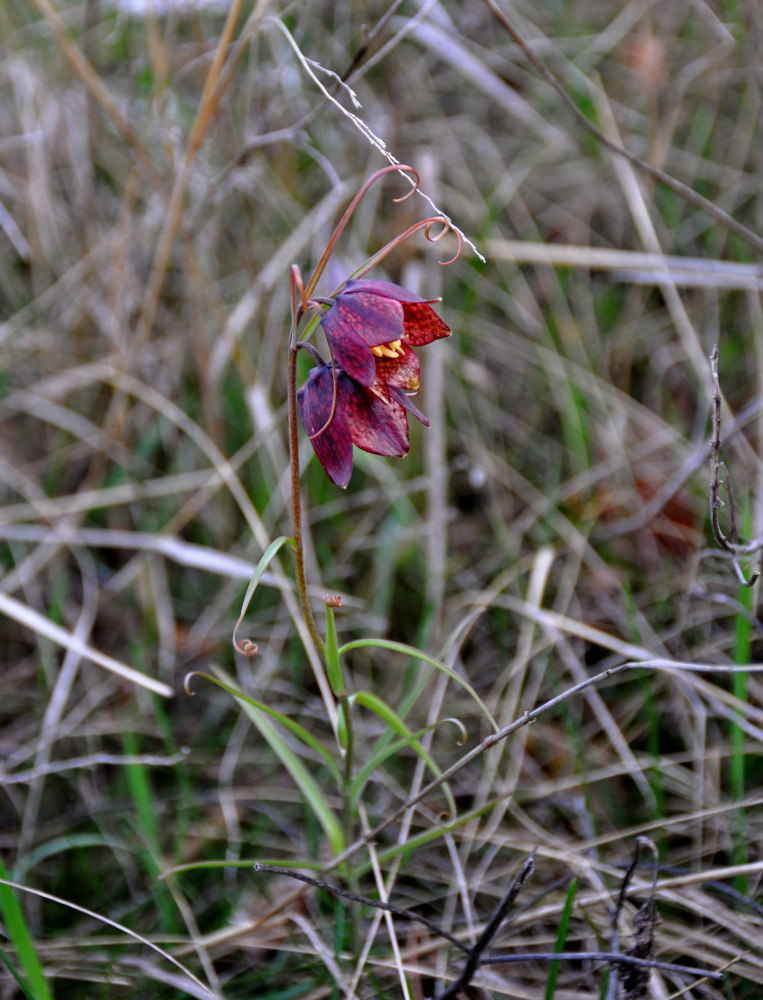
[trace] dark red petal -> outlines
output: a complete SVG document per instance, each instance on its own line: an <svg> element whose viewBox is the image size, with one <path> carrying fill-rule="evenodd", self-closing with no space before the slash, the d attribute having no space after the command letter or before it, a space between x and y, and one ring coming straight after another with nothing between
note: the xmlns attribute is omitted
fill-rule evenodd
<svg viewBox="0 0 763 1000"><path fill-rule="evenodd" d="M404 336L407 343L412 346L422 346L430 343L434 340L450 336L450 329L430 306L422 302L403 304L404 316Z"/></svg>
<svg viewBox="0 0 763 1000"><path fill-rule="evenodd" d="M438 301L440 300L425 300L416 294L407 290L396 284L382 280L361 278L363 279L349 279L340 295L347 295L359 292L367 292L374 295L388 298L403 302L409 302L414 303Z"/></svg>
<svg viewBox="0 0 763 1000"><path fill-rule="evenodd" d="M337 485L345 489L350 479L352 471L352 437L342 404L342 372L337 372L337 401L333 416L329 424L325 426L331 414L334 389L333 368L329 366L320 366L311 371L306 382L297 393L298 408L303 426L309 437L315 453L328 476Z"/></svg>
<svg viewBox="0 0 763 1000"><path fill-rule="evenodd" d="M376 392L381 381L387 386L399 388L406 393L412 393L417 392L420 386L420 364L415 352L403 344L397 349L398 358L381 357L376 359L376 378L373 388ZM383 393L384 398L388 398L388 393Z"/></svg>
<svg viewBox="0 0 763 1000"><path fill-rule="evenodd" d="M425 426L430 427L430 422L427 418L415 405L405 392L394 387L389 390L392 398L396 400L409 412L419 419Z"/></svg>
<svg viewBox="0 0 763 1000"><path fill-rule="evenodd" d="M395 401L385 402L373 393L361 386L356 386L351 390L345 390L343 385L342 407L348 423L353 443L361 449L374 454L402 457L408 453L410 447L409 443L407 417L405 409Z"/></svg>
<svg viewBox="0 0 763 1000"><path fill-rule="evenodd" d="M359 292L355 294L338 296L332 311L335 310L341 318L342 323L350 327L356 336L362 338L369 348L400 339L404 332L404 321L403 304L393 299L366 292Z"/></svg>
<svg viewBox="0 0 763 1000"><path fill-rule="evenodd" d="M347 319L336 303L320 320L330 344L334 360L349 376L362 384L370 387L373 383L376 371L375 358L365 340L355 332L355 324Z"/></svg>

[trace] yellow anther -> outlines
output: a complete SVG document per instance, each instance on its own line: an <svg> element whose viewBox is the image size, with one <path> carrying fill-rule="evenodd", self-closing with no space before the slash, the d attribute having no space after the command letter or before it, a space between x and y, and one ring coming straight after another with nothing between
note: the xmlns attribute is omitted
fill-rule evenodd
<svg viewBox="0 0 763 1000"><path fill-rule="evenodd" d="M401 340L397 340L386 344L370 347L375 356L380 357L396 358L399 357L399 350L401 346Z"/></svg>

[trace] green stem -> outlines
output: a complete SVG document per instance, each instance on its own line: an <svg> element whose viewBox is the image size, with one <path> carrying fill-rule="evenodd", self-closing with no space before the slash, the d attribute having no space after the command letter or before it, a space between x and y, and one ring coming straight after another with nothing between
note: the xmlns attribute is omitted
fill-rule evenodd
<svg viewBox="0 0 763 1000"><path fill-rule="evenodd" d="M289 349L288 364L288 419L293 533L297 587L303 616L310 635L321 656L325 661L325 646L316 624L309 602L304 565L299 467L299 448L297 420L296 360L298 351L295 346Z"/></svg>
<svg viewBox="0 0 763 1000"><path fill-rule="evenodd" d="M352 810L352 788L354 745L354 734L350 703L347 694L343 693L338 698L339 706L342 716L344 725L345 745L343 780L344 831L347 844L352 843L354 827L354 818Z"/></svg>
<svg viewBox="0 0 763 1000"><path fill-rule="evenodd" d="M344 692L338 696L338 707L343 721L345 749L342 782L342 794L343 808L342 819L345 844L353 843L355 824L353 809L352 780L353 775L354 735L351 707L348 695ZM349 928L349 949L351 954L357 954L361 931L358 908L351 908ZM345 868L345 877L352 891L359 892L359 882L357 872L348 864Z"/></svg>

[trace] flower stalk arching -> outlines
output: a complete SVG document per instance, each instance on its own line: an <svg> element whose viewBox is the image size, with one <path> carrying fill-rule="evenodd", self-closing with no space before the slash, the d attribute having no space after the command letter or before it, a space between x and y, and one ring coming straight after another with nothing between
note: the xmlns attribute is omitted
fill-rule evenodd
<svg viewBox="0 0 763 1000"><path fill-rule="evenodd" d="M407 411L426 423L426 419L406 397L418 390L418 362L407 350L404 364L389 366L386 359L397 360L400 340L393 336L376 348L372 339L368 345L373 357L382 359L376 370L380 378L362 377L360 386L338 366L330 336L331 364L324 366L316 348L298 339L300 322L311 308L321 312L325 333L328 314L337 313L340 293L333 299L314 298L313 293L337 243L363 196L378 179L393 171L411 173L414 179L414 187L396 202L404 200L417 190L419 179L417 172L408 165L390 165L375 172L361 187L344 212L306 285L296 264L290 268L291 323L288 354L288 418L292 514L297 586L304 620L315 645L325 660L325 646L318 629L309 601L305 574L299 470L298 409L303 421L311 416L308 407L299 408L296 380L297 355L300 347L308 348L317 366L318 380L313 377L313 395L317 407L324 405L321 397L330 375L332 397L330 406L319 422L312 421L308 432L315 451L337 446L343 452L341 465L331 466L319 455L324 468L338 485L346 486L352 466L352 444L378 454L403 456L408 451ZM364 274L409 236L423 228L428 240L436 243L451 227L448 219L438 216L417 222L375 254L356 274ZM416 303L429 304L387 282L387 290L377 290L376 299L379 304L391 299L400 314L397 318L403 336L407 336L402 311ZM340 379L346 412L353 415L353 422L349 427L342 414L337 414ZM443 223L444 229L433 237L431 231L434 223ZM433 337L448 335L450 331L437 319L442 328ZM462 243L459 235L457 251L450 263L460 255ZM345 290L343 302L353 302ZM365 368L372 372L370 361L365 360ZM356 298L360 284L355 276ZM325 433L326 441L316 442Z"/></svg>
<svg viewBox="0 0 763 1000"><path fill-rule="evenodd" d="M449 232L453 232L457 239L457 250L451 259L437 262L442 266L448 266L456 261L460 257L463 246L463 239L459 231L453 227L452 222L444 216L434 216L419 221L411 225L407 230L395 237L373 255L356 271L352 274L351 278L359 278L373 268L393 250L418 231L424 229L426 239L431 243L437 243ZM439 223L443 224L443 229L434 236L430 235L433 227Z"/></svg>
<svg viewBox="0 0 763 1000"><path fill-rule="evenodd" d="M304 297L309 298L314 291L340 236L346 227L361 200L370 187L379 179L390 172L408 173L414 176L415 183L411 190L401 197L393 200L398 202L403 201L415 193L419 185L419 175L413 167L401 164L387 166L378 170L367 179L348 206L336 227L303 292Z"/></svg>

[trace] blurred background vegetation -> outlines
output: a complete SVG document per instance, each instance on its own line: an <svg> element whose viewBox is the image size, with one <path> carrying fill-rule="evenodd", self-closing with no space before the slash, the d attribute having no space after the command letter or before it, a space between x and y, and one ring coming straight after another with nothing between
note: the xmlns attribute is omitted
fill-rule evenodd
<svg viewBox="0 0 763 1000"><path fill-rule="evenodd" d="M750 540L763 536L763 312L761 307L763 15L755 0L658 4L645 0L501 4L514 36L485 2L236 2L193 6L156 0L133 6L101 0L0 0L0 647L0 857L10 879L93 912L18 891L19 912L3 894L0 997L275 997L402 996L385 922L373 924L367 961L358 967L344 924L360 917L364 942L372 915L312 890L279 912L293 884L243 868L203 869L156 881L172 865L207 860L331 861L324 832L281 762L234 699L197 680L193 699L182 691L187 671L224 669L251 695L296 719L337 753L299 632L288 550L270 567L242 626L260 646L256 658L238 657L229 641L248 581L269 541L290 531L284 397L290 264L309 274L345 204L385 157L315 85L298 53L340 104L421 174L423 189L476 245L448 268L454 237L431 247L419 233L374 273L434 298L454 337L424 350L421 405L433 427L411 426L412 454L391 461L359 453L347 493L334 488L302 441L311 584L344 595L338 622L343 640L373 635L417 644L468 678L502 726L609 665L649 658L726 666L754 662L761 652L756 588L744 589L712 539L708 515L711 349L719 344L725 458L736 489L738 531ZM760 905L763 693L758 675L628 671L563 703L460 771L450 785L462 821L443 825L447 801L436 793L378 839L389 895L470 940L533 846L537 868L495 950L609 950L612 904L640 834L653 839L660 858L656 957L714 969L733 963L724 984L655 971L645 995L744 1000L763 991L763 912ZM319 291L326 295L374 251L432 209L392 174L364 199ZM613 994L603 964L563 962L549 991L549 964L529 961L480 974L492 997L590 999ZM379 649L352 654L352 682L400 707L418 687L425 665ZM458 968L458 954L425 931L397 925L412 996L425 997ZM407 713L414 730L451 715L468 727L468 750L490 733L487 722L461 689L437 675ZM425 771L409 749L378 767L362 801L372 828L422 786ZM592 126L734 217L740 230L605 146L561 98L530 50ZM82 656L82 644L171 687L168 699ZM207 984L209 992L156 952L105 925L96 914L151 939ZM463 755L449 726L431 736L431 752L443 768ZM359 761L385 730L378 717L358 712ZM368 849L356 856L360 889L374 893ZM619 922L623 950L632 944L635 896ZM331 781L298 746L332 803ZM361 107L321 67L348 78Z"/></svg>

